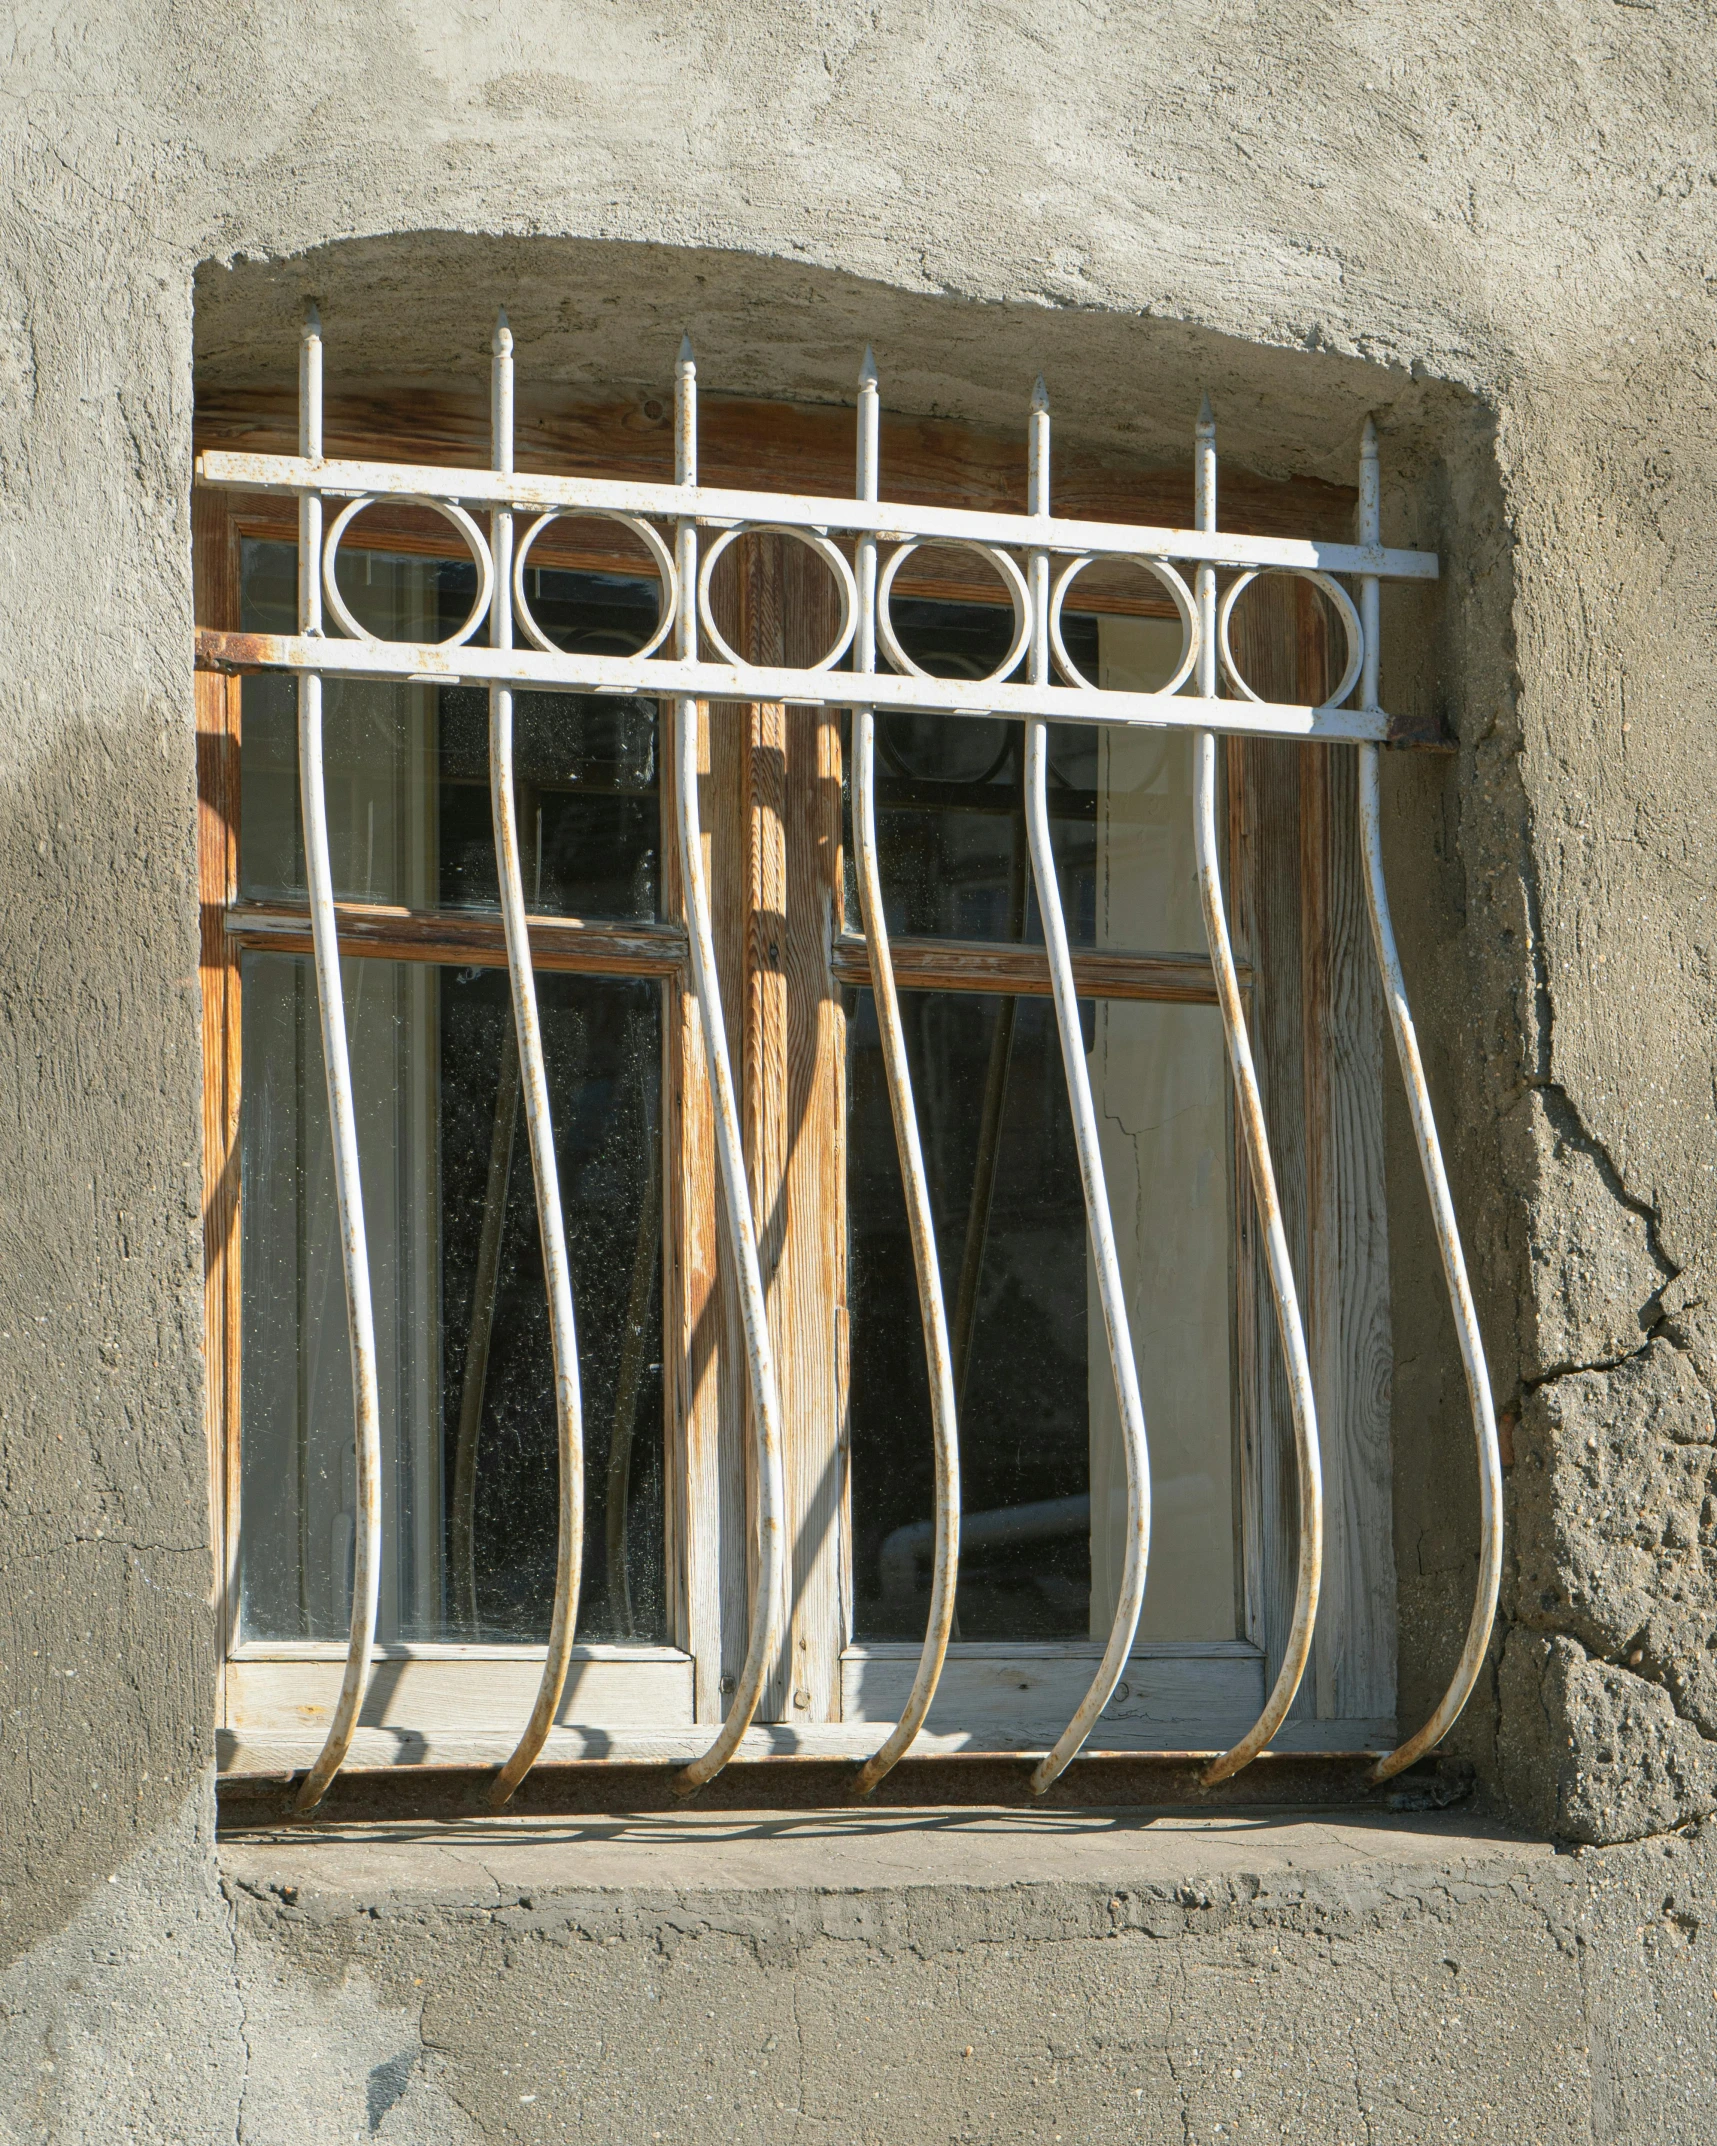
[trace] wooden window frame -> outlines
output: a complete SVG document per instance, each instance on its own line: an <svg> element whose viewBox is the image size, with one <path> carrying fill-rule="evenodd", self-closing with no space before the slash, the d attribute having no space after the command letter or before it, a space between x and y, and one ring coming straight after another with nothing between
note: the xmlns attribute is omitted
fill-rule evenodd
<svg viewBox="0 0 1717 2146"><path fill-rule="evenodd" d="M704 710L702 828L786 1422L791 1617L757 1720L771 1748L844 1754L872 1749L910 1681L917 1645L853 1641L847 1475L844 987L869 981L865 944L843 915L840 724L835 711L761 703ZM1387 1749L1394 1740L1394 1588L1389 1469L1389 1325L1382 1143L1382 1008L1365 942L1350 754L1337 747L1226 740L1232 912L1318 1390L1327 1492L1326 1571L1313 1667L1275 1749ZM544 971L653 978L663 986L663 1321L670 1645L580 1644L546 1760L594 1754L677 1760L703 1748L746 1650L750 1452L736 1302L715 1218L714 1138L682 925L536 917L533 958ZM319 1748L345 1642L242 1642L237 1635L241 958L246 951L309 952L308 908L238 899L242 680L196 675L204 1089L206 1348L221 1647L219 1762L231 1772L286 1772ZM1139 1644L1090 1749L1220 1749L1253 1721L1276 1669L1293 1591L1297 1535L1288 1406L1239 1139L1234 1139L1235 1395L1243 1638ZM505 1757L532 1702L542 1648L452 1643L383 1645L349 1765L487 1763ZM981 1642L952 1645L923 1749L1034 1750L1054 1740L1083 1693L1101 1642ZM839 492L851 483L850 413L708 399L703 424L705 480ZM519 459L570 473L662 476L672 454L666 412L651 398L594 406L542 395L519 410ZM482 461L485 417L480 397L453 392L329 398L328 451L373 459ZM1022 506L1023 451L955 425L899 422L885 429L884 458L896 496L971 506ZM1324 655L1320 610L1304 584L1263 583L1235 620L1241 664L1266 695L1315 702ZM344 903L337 908L342 951L361 957L505 967L500 917ZM749 542L731 571L749 653L803 660L823 596L801 546ZM196 491L192 504L198 623L239 626L239 546L247 535L297 541L289 502ZM1033 948L906 937L893 943L900 988L1048 994L1047 958ZM1064 513L1185 526L1191 474L1142 471L1063 449L1057 499ZM1224 516L1246 533L1347 536L1353 497L1336 486L1225 475ZM1196 954L1076 953L1075 977L1095 997L1214 1004L1209 960ZM201 398L197 445L292 451L291 393L259 389ZM597 524L559 523L538 548L539 563L615 568ZM377 509L347 542L442 554L409 520ZM669 754L662 755L662 916L681 914ZM941 557L912 593L971 598ZM1156 611L1155 603L1099 596L1093 608Z"/></svg>

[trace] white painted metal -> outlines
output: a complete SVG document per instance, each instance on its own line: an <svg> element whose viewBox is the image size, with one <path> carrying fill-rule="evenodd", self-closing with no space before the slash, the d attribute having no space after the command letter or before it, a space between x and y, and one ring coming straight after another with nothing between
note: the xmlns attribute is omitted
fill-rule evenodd
<svg viewBox="0 0 1717 2146"><path fill-rule="evenodd" d="M464 623L451 635L434 645L443 648L459 647L471 639L489 612L495 589L493 556L480 528L462 506L420 494L396 500L395 504L421 507L442 516L462 538L477 568L478 586ZM337 563L340 546L353 520L375 501L362 497L346 502L328 530L322 556L322 580L328 609L343 633L355 641L375 641L345 604L337 583ZM495 523L510 526L511 516L498 511ZM493 645L510 646L510 638Z"/></svg>
<svg viewBox="0 0 1717 2146"><path fill-rule="evenodd" d="M750 524L745 530L730 528L722 531L704 554L697 586L699 617L703 633L725 663L741 669L749 668L721 635L711 600L711 584L716 565L727 548L744 534L780 534L801 542L826 563L835 581L841 604L841 618L834 643L811 668L814 673L831 671L853 642L857 611L857 592L853 571L843 552L824 535L786 523L763 523Z"/></svg>
<svg viewBox="0 0 1717 2146"><path fill-rule="evenodd" d="M1299 1549L1294 1610L1278 1674L1261 1715L1250 1730L1207 1768L1206 1783L1214 1784L1238 1771L1264 1750L1285 1721L1309 1659L1321 1580L1323 1522L1320 1454L1308 1356L1262 1105L1224 907L1215 805L1217 766L1215 735L1205 730L1195 742L1194 829L1201 898L1239 1112L1285 1362L1294 1428L1299 1497ZM1215 531L1217 516L1217 464L1214 417L1207 397L1198 418L1195 471L1196 512L1202 529ZM1201 698L1214 699L1219 645L1214 568L1201 564L1196 575L1200 626L1199 683Z"/></svg>
<svg viewBox="0 0 1717 2146"><path fill-rule="evenodd" d="M519 512L577 508L713 527L766 524L853 535L870 531L882 542L955 542L1025 551L1038 542L1056 554L1090 554L1209 563L1234 569L1278 567L1351 575L1374 573L1386 579L1435 580L1439 571L1437 554L1331 542L1067 520L1032 529L1017 514L676 485L671 487L627 480L498 473L453 467L316 460L208 450L197 461L198 481L221 488L252 492L316 492L326 497L431 497L485 509L509 505Z"/></svg>
<svg viewBox="0 0 1717 2146"><path fill-rule="evenodd" d="M1370 1779L1379 1784L1405 1769L1437 1743L1463 1710L1483 1665L1494 1620L1502 1562L1503 1516L1499 1446L1488 1369L1392 924L1382 859L1380 766L1376 746L1360 747L1358 778L1359 825L1373 941L1406 1092L1463 1363L1476 1444L1481 1499L1479 1568L1474 1603L1461 1656L1443 1699L1422 1728L1380 1760ZM1362 540L1376 541L1382 521L1376 427L1368 416L1361 447L1359 525ZM1379 588L1375 576L1362 578L1363 704L1376 706L1379 684Z"/></svg>
<svg viewBox="0 0 1717 2146"><path fill-rule="evenodd" d="M932 1410L934 1497L932 1583L925 1640L911 1689L889 1736L858 1772L857 1793L869 1794L913 1743L926 1718L942 1671L955 1611L961 1516L957 1407L952 1357L929 1194L888 935L876 839L874 710L861 702L852 708L853 812L858 888L911 1238ZM887 618L886 593L878 594L875 538L862 533L857 540L858 630L854 669L861 679L875 672L877 625ZM859 379L857 485L860 499L875 499L879 482L879 392L873 357L867 348Z"/></svg>
<svg viewBox="0 0 1717 2146"><path fill-rule="evenodd" d="M1342 620L1346 637L1347 661L1341 677L1324 705L1337 708L1346 701L1360 677L1367 645L1358 612L1343 586L1326 573L1307 570L1273 568L1250 570L1235 577L1225 590L1218 611L1217 635L1222 671L1232 691L1242 699L1262 705L1262 699L1242 676L1234 657L1230 639L1233 609L1244 592L1263 573L1293 573L1311 582L1325 595Z"/></svg>
<svg viewBox="0 0 1717 2146"><path fill-rule="evenodd" d="M1029 849L1050 969L1054 1004L1080 1171L1090 1245L1115 1384L1125 1460L1127 1516L1122 1574L1109 1638L1095 1676L1069 1723L1031 1775L1031 1792L1043 1795L1084 1744L1125 1669L1143 1604L1150 1542L1151 1484L1145 1421L1113 1227L1047 808L1048 732L1042 720L1027 722L1025 738L1025 799ZM1033 392L1028 428L1029 512L1047 521L1050 501L1050 421L1047 393L1040 377ZM1046 548L1029 554L1032 678L1040 686L1049 676L1050 556Z"/></svg>
<svg viewBox="0 0 1717 2146"><path fill-rule="evenodd" d="M353 1372L355 1431L355 1516L350 1635L341 1687L325 1743L297 1792L296 1809L307 1812L319 1803L347 1754L365 1693L377 1620L381 1563L381 1467L376 1342L329 849L323 757L322 677L308 669L299 680L299 759L306 874ZM301 636L320 641L322 623L320 578L322 501L313 491L299 496L298 619ZM313 306L307 316L300 352L299 413L301 455L314 461L322 450L323 350L319 319Z"/></svg>
<svg viewBox="0 0 1717 2146"><path fill-rule="evenodd" d="M520 863L513 753L513 694L497 684L489 694L489 744L492 818L521 1088L533 1171L553 1352L558 1471L557 1567L551 1622L538 1694L523 1736L491 1786L491 1805L505 1805L540 1752L555 1719L570 1662L581 1586L585 1504L582 1407L572 1285ZM492 448L497 471L508 472L513 461L514 411L512 339L504 312L495 331L492 368ZM491 644L506 649L513 639L512 515L497 509L491 522L495 562Z"/></svg>
<svg viewBox="0 0 1717 2146"><path fill-rule="evenodd" d="M513 562L513 605L516 622L532 645L552 656L562 653L536 621L526 593L525 574L529 554L538 537L557 520L567 518L610 520L625 528L640 543L656 567L660 585L657 625L652 635L630 658L634 663L648 658L661 646L673 628L678 600L678 580L672 554L651 522L626 514L602 514L592 510L567 508L547 511L537 516L518 543Z"/></svg>
<svg viewBox="0 0 1717 2146"><path fill-rule="evenodd" d="M692 976L713 1100L718 1169L746 1344L754 1439L757 1560L746 1658L720 1732L709 1748L676 1776L679 1792L690 1793L708 1782L731 1759L752 1719L780 1645L785 1618L784 1491L780 1405L737 1104L720 996L698 806L698 705L694 698L678 698L675 704L676 796L680 855ZM695 487L697 449L696 370L689 338L683 339L675 373L676 475L680 487ZM677 526L676 569L681 592L698 587L698 537L695 523L687 518ZM696 609L682 601L676 610L677 644L682 660L696 655Z"/></svg>
<svg viewBox="0 0 1717 2146"><path fill-rule="evenodd" d="M691 697L843 707L850 703L849 675L845 672L565 653L340 640L319 641L198 629L198 659L215 667L307 670L333 675L441 684L510 684L517 689L615 694L631 697ZM1328 742L1386 741L1392 733L1386 711L1118 691L1013 681L993 682L878 674L867 691L874 708L968 717L1036 718L1107 726L1199 730Z"/></svg>

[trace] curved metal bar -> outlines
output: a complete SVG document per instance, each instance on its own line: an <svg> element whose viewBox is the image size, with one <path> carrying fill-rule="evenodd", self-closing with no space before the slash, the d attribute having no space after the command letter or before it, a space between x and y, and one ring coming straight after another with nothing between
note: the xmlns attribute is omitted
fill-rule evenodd
<svg viewBox="0 0 1717 2146"><path fill-rule="evenodd" d="M308 895L353 1374L357 1506L349 1640L341 1688L324 1746L296 1794L295 1810L306 1813L319 1803L347 1754L366 1690L377 1623L381 1561L381 1464L376 1346L348 1043L345 1022L329 849L323 759L322 678L307 672L299 685L300 785ZM320 568L322 501L313 494L300 498L298 565L299 628L306 635L322 632ZM300 451L308 458L322 453L322 347L319 321L313 307L307 317L300 364Z"/></svg>
<svg viewBox="0 0 1717 2146"><path fill-rule="evenodd" d="M1177 693L1195 668L1199 646L1198 618L1194 599L1183 578L1165 561L1145 554L1126 562L1141 566L1166 589L1174 603L1182 632L1182 647L1175 671L1165 682L1142 697L1162 699ZM1055 666L1068 684L1086 690L1098 690L1097 685L1083 674L1066 649L1061 623L1067 594L1078 575L1095 562L1096 554L1084 553L1067 561L1054 580L1049 607L1049 639Z"/></svg>
<svg viewBox="0 0 1717 2146"><path fill-rule="evenodd" d="M1229 584L1221 600L1218 616L1218 643L1222 673L1237 696L1258 706L1265 703L1240 672L1231 647L1231 624L1234 608L1247 587L1266 574L1284 573L1307 580L1326 597L1342 621L1347 649L1347 663L1336 686L1326 697L1324 707L1339 708L1361 677L1364 663L1366 640L1359 615L1347 591L1331 576L1315 570L1263 568L1242 572Z"/></svg>
<svg viewBox="0 0 1717 2146"><path fill-rule="evenodd" d="M1441 1702L1422 1728L1380 1760L1368 1778L1376 1786L1405 1769L1436 1744L1462 1712L1483 1667L1497 1606L1503 1550L1503 1511L1500 1456L1494 1406L1482 1341L1392 923L1382 857L1380 759L1376 746L1361 746L1357 774L1359 829L1373 942L1418 1149L1461 1354L1475 1437L1481 1497L1481 1551L1474 1603L1461 1656ZM1382 522L1376 428L1368 416L1362 435L1359 516L1360 540L1378 542ZM1360 583L1364 653L1362 704L1377 706L1380 665L1378 580L1366 575Z"/></svg>
<svg viewBox="0 0 1717 2146"><path fill-rule="evenodd" d="M1484 1663L1497 1605L1502 1562L1503 1504L1497 1427L1482 1341L1390 917L1381 851L1379 749L1368 745L1359 747L1359 819L1373 941L1402 1073L1462 1357L1477 1450L1481 1501L1481 1556L1474 1603L1460 1660L1442 1700L1424 1727L1378 1762L1368 1780L1377 1785L1408 1767L1440 1740L1465 1707Z"/></svg>
<svg viewBox="0 0 1717 2146"><path fill-rule="evenodd" d="M1241 1770L1267 1746L1282 1724L1298 1690L1309 1657L1321 1583L1323 1536L1322 1480L1315 1407L1303 1326L1223 900L1215 807L1216 745L1213 733L1200 732L1194 746L1194 834L1201 900L1234 1084L1285 1361L1294 1429L1299 1493L1300 1535L1294 1610L1278 1673L1261 1715L1247 1734L1205 1770L1204 1783L1211 1786ZM1207 398L1198 417L1195 481L1198 527L1213 532L1216 525L1216 461L1214 420ZM1199 693L1216 697L1215 568L1200 566L1197 581L1200 616Z"/></svg>
<svg viewBox="0 0 1717 2146"><path fill-rule="evenodd" d="M1128 1495L1127 1528L1121 1583L1107 1644L1095 1676L1068 1726L1032 1773L1031 1793L1044 1794L1085 1743L1126 1667L1142 1608L1148 1571L1151 1512L1151 1484L1146 1428L1115 1240L1050 828L1047 801L1048 731L1044 721L1032 719L1025 725L1025 796L1029 849L1049 962L1058 1031L1081 1176L1087 1222L1121 1423ZM1031 401L1028 511L1046 516L1049 509L1049 409L1044 383L1039 378ZM1030 556L1031 678L1041 684L1049 678L1049 554L1037 549Z"/></svg>
<svg viewBox="0 0 1717 2146"><path fill-rule="evenodd" d="M682 698L674 703L677 823L693 989L698 1004L713 1102L718 1169L738 1285L746 1343L756 1450L756 1511L759 1547L747 1653L722 1729L709 1749L675 1776L675 1792L690 1795L727 1765L752 1719L780 1646L783 1625L784 1495L780 1406L733 1078L721 1005L698 807L698 702ZM696 368L688 338L683 340L676 370L676 436L678 483L696 483ZM677 612L677 647L683 658L696 655L697 609L682 593L697 588L697 530L688 519L677 526L677 568L682 599Z"/></svg>
<svg viewBox="0 0 1717 2146"><path fill-rule="evenodd" d="M524 576L530 550L544 530L558 519L598 519L619 523L637 538L657 568L659 580L657 624L651 636L630 654L633 661L644 661L660 647L672 628L679 595L672 555L652 524L640 517L619 513L600 513L591 509L563 508L543 512L532 522L519 542L513 558L512 593L515 620L533 646L551 655L563 652L537 623L525 590Z"/></svg>
<svg viewBox="0 0 1717 2146"><path fill-rule="evenodd" d="M889 943L877 848L875 809L875 717L870 707L855 706L853 713L853 813L858 889L910 1232L931 1399L935 1506L931 1596L925 1638L907 1702L889 1736L859 1770L854 1790L868 1796L908 1749L927 1716L942 1671L955 1616L961 1509L957 1408L952 1357L929 1192ZM879 399L874 361L867 348L859 385L858 493L861 498L877 498ZM875 538L860 536L856 556L859 597L855 671L874 673L877 569Z"/></svg>
<svg viewBox="0 0 1717 2146"><path fill-rule="evenodd" d="M1032 632L1032 606L1027 581L1009 552L977 542L950 542L945 548L969 550L991 563L1006 588L1014 614L1015 632L1009 650L997 668L976 682L986 684L1008 679L1028 647ZM894 631L891 612L893 584L900 568L911 555L932 540L916 539L900 543L887 560L877 585L874 607L875 633L891 664L900 675L926 679L931 676L905 652Z"/></svg>
<svg viewBox="0 0 1717 2146"><path fill-rule="evenodd" d="M505 1805L544 1746L561 1700L573 1647L581 1582L584 1523L583 1423L572 1287L519 855L513 753L513 694L504 687L490 688L489 737L492 813L501 906L519 1058L519 1075L531 1156L551 1328L559 1483L556 1582L551 1622L537 1697L524 1733L490 1788L491 1807ZM503 313L495 335L493 386L494 452L498 468L511 470L513 444L512 341ZM511 514L496 510L493 533L496 566L492 637L496 646L512 645Z"/></svg>
<svg viewBox="0 0 1717 2146"><path fill-rule="evenodd" d="M443 649L460 647L470 640L488 612L494 592L494 564L489 548L472 516L456 503L424 495L392 495L389 504L421 507L445 518L462 537L477 569L478 587L469 613L459 630L432 646ZM377 502L373 495L356 498L343 507L329 530L323 551L322 574L327 607L344 633L352 639L373 643L381 639L363 627L346 605L337 584L337 555L346 531L355 516Z"/></svg>
<svg viewBox="0 0 1717 2146"><path fill-rule="evenodd" d="M715 618L711 592L714 570L728 547L743 536L777 534L796 540L825 562L834 578L841 607L841 617L834 644L809 668L813 674L833 669L852 643L856 626L857 590L852 568L839 548L824 534L784 523L756 522L722 531L703 555L697 590L698 612L704 634L723 660L739 670L751 668L725 640Z"/></svg>

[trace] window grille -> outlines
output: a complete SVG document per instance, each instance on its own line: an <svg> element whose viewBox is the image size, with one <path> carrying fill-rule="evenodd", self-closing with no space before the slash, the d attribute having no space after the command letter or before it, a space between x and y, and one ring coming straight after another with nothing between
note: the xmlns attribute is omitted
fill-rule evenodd
<svg viewBox="0 0 1717 2146"><path fill-rule="evenodd" d="M714 948L698 816L697 708L701 700L796 703L852 709L852 796L858 891L908 1215L931 1396L935 1494L928 1624L908 1702L854 1784L868 1794L911 1746L927 1716L950 1641L961 1542L956 1373L877 860L874 724L878 712L1023 723L1027 837L1082 1184L1089 1244L1118 1402L1128 1498L1123 1567L1109 1637L1090 1689L1031 1777L1041 1794L1080 1750L1123 1675L1147 1588L1151 1513L1149 1446L1122 1286L1046 802L1050 723L1182 728L1194 735L1194 831L1201 904L1292 1404L1300 1521L1293 1617L1276 1682L1251 1730L1208 1765L1207 1782L1231 1776L1268 1746L1288 1715L1310 1654L1323 1557L1319 1440L1310 1366L1221 886L1215 803L1217 734L1305 740L1358 751L1358 828L1372 935L1462 1355L1478 1457L1482 1537L1474 1605L1457 1670L1430 1720L1376 1763L1371 1779L1385 1781L1434 1746L1465 1706L1489 1641L1501 1571L1500 1463L1489 1378L1389 914L1381 855L1379 750L1397 731L1379 699L1379 584L1436 578L1435 554L1383 548L1376 428L1362 431L1357 543L1227 535L1218 528L1216 425L1207 399L1195 425L1195 529L1176 530L1054 518L1051 509L1050 409L1040 380L1027 415L1029 506L1021 515L886 503L880 496L878 378L868 350L859 379L855 496L808 497L698 485L696 364L687 340L676 363L674 484L527 475L513 468L513 343L503 314L492 343L490 470L326 459L321 328L312 310L300 345L298 457L207 451L196 472L206 486L295 497L299 515L297 635L197 630L203 668L297 674L300 800L354 1387L357 1499L351 1622L344 1677L324 1747L296 1793L300 1810L318 1803L349 1751L375 1642L383 1530L376 1343L329 853L320 692L325 677L480 687L488 691L491 806L521 1097L535 1182L553 1351L559 1466L558 1551L552 1620L532 1714L490 1794L504 1805L544 1747L564 1687L576 1630L584 1517L583 1435L575 1312L528 935L513 767L514 694L531 690L656 697L672 702L678 837L691 970L712 1097L723 1222L738 1278L755 1446L756 1559L746 1656L717 1737L679 1776L689 1793L727 1764L753 1718L781 1638L786 1581L781 1413ZM377 500L429 509L451 524L475 563L477 592L461 627L435 643L375 639L346 606L335 575L342 540L357 514ZM524 570L538 537L563 516L617 522L646 548L660 579L655 630L632 656L563 651L533 615ZM746 664L721 636L710 598L715 566L739 536L767 531L807 545L833 575L841 614L832 646L807 668ZM1000 577L1012 609L1012 645L987 678L931 677L903 648L890 611L896 577L914 551L931 543L974 552ZM1174 675L1152 693L1103 690L1079 669L1062 634L1063 609L1082 571L1101 560L1140 567L1172 601L1181 637ZM1238 598L1259 575L1302 576L1324 594L1342 625L1346 660L1329 699L1314 707L1262 700L1235 662L1230 625Z"/></svg>

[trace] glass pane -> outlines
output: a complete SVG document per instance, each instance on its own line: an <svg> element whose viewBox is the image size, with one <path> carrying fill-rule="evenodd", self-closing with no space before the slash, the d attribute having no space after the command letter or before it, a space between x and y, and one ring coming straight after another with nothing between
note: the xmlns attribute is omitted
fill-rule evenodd
<svg viewBox="0 0 1717 2146"><path fill-rule="evenodd" d="M960 1639L1107 1637L1119 1584L1126 1481L1106 1341L1090 1265L1078 1169L1051 1002L962 993L905 993L902 1002L961 1397L963 1546L958 1601ZM1081 1009L1151 1451L1155 1514L1143 1638L1232 1638L1238 1632L1230 1359L1230 1217L1224 1043L1215 1008L1108 1001ZM857 1636L872 1639L920 1639L926 1618L932 1493L929 1403L901 1183L871 994L848 993L852 1498Z"/></svg>
<svg viewBox="0 0 1717 2146"><path fill-rule="evenodd" d="M505 971L359 960L343 965L378 1347L384 1478L381 1638L542 1641L548 1632L556 1554L558 1465L550 1340L527 1133L523 1122ZM308 959L261 953L244 957L242 1627L247 1639L343 1638L349 1621L354 1501L352 1386L314 978ZM666 1636L660 1282L660 993L652 982L542 974L538 991L573 1278L585 1427L587 1518L580 1637L661 1641Z"/></svg>
<svg viewBox="0 0 1717 2146"><path fill-rule="evenodd" d="M888 922L899 933L1041 944L1043 931L1032 892L1023 813L1023 725L1007 720L892 714L877 717L878 847ZM1072 943L1158 950L1204 946L1192 847L1191 738L1184 734L1057 724L1050 732L1048 801L1063 904ZM1068 614L1062 623L1069 653L1085 674L1111 690L1152 690L1171 677L1179 658L1180 626L1167 618ZM1012 613L994 605L915 600L894 605L897 632L909 655L937 676L983 676L1006 656ZM849 819L847 840L849 929L861 930ZM1117 880L1123 888L1118 908L1110 889Z"/></svg>
<svg viewBox="0 0 1717 2146"><path fill-rule="evenodd" d="M478 689L328 680L324 688L325 759L332 865L337 899L491 910L498 904L488 782L487 695ZM659 880L656 703L616 697L521 693L515 697L515 759L528 905L544 913L632 919L656 916ZM279 674L247 677L243 690L241 892L251 898L304 900L305 890L298 793L295 681ZM345 549L338 565L341 591L359 622L382 638L437 640L457 630L469 611L476 577L470 562ZM652 579L529 567L532 603L545 629L564 646L622 654L644 643L656 617L657 587ZM296 546L249 539L243 544L243 626L250 631L292 633L296 618Z"/></svg>

